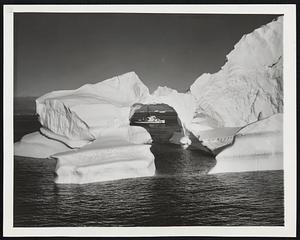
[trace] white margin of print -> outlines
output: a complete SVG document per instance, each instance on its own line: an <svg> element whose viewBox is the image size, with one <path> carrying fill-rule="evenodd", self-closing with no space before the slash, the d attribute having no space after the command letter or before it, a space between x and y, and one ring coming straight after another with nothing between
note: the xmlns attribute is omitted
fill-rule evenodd
<svg viewBox="0 0 300 240"><path fill-rule="evenodd" d="M227 4L225 5L4 5L3 9L4 31L4 38L3 45L4 81L3 97L4 103L3 109L4 115L3 122L4 131L3 140L4 146L3 175L3 236L10 236L116 236L214 236L259 236L282 237L291 237L296 236L296 135L296 5L288 4L270 4L266 5L262 4L250 5ZM132 13L174 13L199 14L284 14L284 20L284 135L284 212L285 216L284 220L285 224L281 227L214 227L208 226L190 227L186 226L178 227L43 227L29 228L13 227L13 171L14 167L13 154L13 83L14 79L13 72L13 19L14 13L25 13L28 12L36 12L43 13L47 12L58 13Z"/></svg>

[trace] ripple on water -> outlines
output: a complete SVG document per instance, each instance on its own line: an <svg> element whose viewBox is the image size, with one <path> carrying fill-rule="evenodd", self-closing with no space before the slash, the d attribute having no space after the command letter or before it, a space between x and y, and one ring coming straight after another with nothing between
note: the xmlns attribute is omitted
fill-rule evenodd
<svg viewBox="0 0 300 240"><path fill-rule="evenodd" d="M55 164L55 160L46 160L15 157L14 212L14 226L22 227L53 226L189 226L275 226L284 224L283 191L283 171L254 172L244 173L231 173L212 175L206 175L207 171L216 164L214 159L197 151L185 150L177 146L169 144L152 145L151 150L155 156L155 162L157 170L156 176L81 185L57 185L53 183Z"/></svg>

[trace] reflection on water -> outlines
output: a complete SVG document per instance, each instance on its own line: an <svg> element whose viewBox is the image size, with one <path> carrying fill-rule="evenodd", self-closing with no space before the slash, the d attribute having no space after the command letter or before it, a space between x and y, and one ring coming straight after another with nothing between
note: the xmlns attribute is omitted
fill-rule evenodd
<svg viewBox="0 0 300 240"><path fill-rule="evenodd" d="M155 157L156 173L158 175L178 175L176 176L185 175L206 174L211 168L215 166L216 161L213 157L209 155L204 152L199 151L195 151L187 149L183 149L181 146L172 144L152 144L151 150Z"/></svg>

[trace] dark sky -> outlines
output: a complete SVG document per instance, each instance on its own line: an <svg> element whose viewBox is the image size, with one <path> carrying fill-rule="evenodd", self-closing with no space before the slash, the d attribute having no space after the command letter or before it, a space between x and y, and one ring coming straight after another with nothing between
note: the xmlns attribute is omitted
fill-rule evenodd
<svg viewBox="0 0 300 240"><path fill-rule="evenodd" d="M77 88L86 83L95 83L117 75L131 71L135 71L143 82L148 86L151 92L159 86L167 86L184 92L202 73L208 72L212 73L217 72L225 62L225 57L233 48L235 43L245 34L273 20L276 15L203 15L153 14L52 14L26 13L16 13L15 18L15 96L39 96L50 91L64 89L72 89Z"/></svg>

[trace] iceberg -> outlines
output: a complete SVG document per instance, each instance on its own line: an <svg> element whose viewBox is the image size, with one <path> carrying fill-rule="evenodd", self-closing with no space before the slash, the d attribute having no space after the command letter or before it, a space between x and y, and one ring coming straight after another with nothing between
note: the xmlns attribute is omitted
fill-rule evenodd
<svg viewBox="0 0 300 240"><path fill-rule="evenodd" d="M140 102L149 96L149 90L140 80L135 73L131 72L94 84L87 84L75 90L69 90L55 91L44 95L36 100L36 109L41 125L40 131L24 136L21 141L15 144L15 155L43 158L57 158L56 175L57 173L56 183L75 183L79 184L91 182L105 181L133 177L151 176L155 174L154 157L150 150L151 136L143 127L129 126L130 112L131 106L136 102Z"/></svg>
<svg viewBox="0 0 300 240"><path fill-rule="evenodd" d="M283 29L283 17L279 17L277 20L272 22L257 29L251 33L243 36L241 40L235 45L233 50L227 56L227 61L218 73L211 74L207 73L200 76L190 87L190 93L195 97L197 104L196 115L202 115L202 118L206 118L209 123L218 127L242 127L252 122L266 118L274 114L283 112L283 84L282 79L283 71L283 67L282 63L283 45L282 33Z"/></svg>
<svg viewBox="0 0 300 240"><path fill-rule="evenodd" d="M211 173L232 172L270 170L283 170L283 114L276 114L266 119L250 124L242 129L237 133L233 144L227 147L216 156L217 162L216 166L209 172Z"/></svg>
<svg viewBox="0 0 300 240"><path fill-rule="evenodd" d="M87 84L75 90L69 90L55 91L44 95L36 100L36 108L40 123L47 131L42 132L50 138L56 138L60 141L63 141L71 147L74 148L78 147L78 142L83 140L89 142L94 141L103 129L110 128L117 128L123 126L129 125L129 119L130 107L133 103L138 102L149 95L149 91L134 72L130 72L95 84Z"/></svg>
<svg viewBox="0 0 300 240"><path fill-rule="evenodd" d="M15 155L42 157L52 157L57 159L56 183L84 183L119 179L131 177L152 176L155 172L154 157L150 150L151 136L143 127L129 126L132 115L143 105L166 104L176 111L181 132L174 132L169 141L183 146L202 150L217 155L217 164L210 173L233 171L282 169L282 151L283 73L283 51L282 40L283 17L277 19L244 36L227 56L226 64L215 74L204 73L190 87L189 91L182 93L167 87L159 87L150 95L149 90L133 71L95 84L87 84L75 90L63 90L51 92L36 99L36 111L42 126L39 132L24 136L22 140L15 144Z"/></svg>
<svg viewBox="0 0 300 240"><path fill-rule="evenodd" d="M192 121L187 125L188 129L199 141L204 146L209 149L216 155L227 146L233 143L237 132L243 127L249 124L269 117L275 114L283 112L283 48L282 40L283 17L279 17L278 19L257 29L251 33L244 35L227 56L227 60L224 66L216 73L212 74L206 73L201 75L191 86L189 92L195 99L196 107Z"/></svg>

